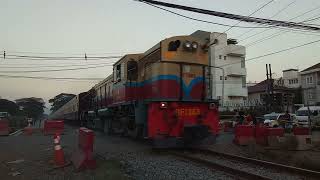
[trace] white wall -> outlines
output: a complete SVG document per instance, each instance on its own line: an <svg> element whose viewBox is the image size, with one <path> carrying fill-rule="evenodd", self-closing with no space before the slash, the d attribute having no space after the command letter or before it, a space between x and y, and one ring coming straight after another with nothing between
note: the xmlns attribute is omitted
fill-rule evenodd
<svg viewBox="0 0 320 180"><path fill-rule="evenodd" d="M245 50L243 46L235 45L230 45L235 52L243 52L243 57L238 56L230 55L230 49L227 44L227 34L223 33L224 34L218 33L211 33L210 38L212 43L214 39L218 39L217 44L212 45L210 49L211 61L211 66L221 67L225 70L224 83L224 102L239 103L244 102L242 101L248 97L247 87L243 87L243 82L242 78L246 78L246 71L245 67L241 67L241 61L244 60ZM218 98L222 99L222 93L223 81L219 78L223 76L222 70L217 68L212 68L212 98ZM232 73L228 75L228 72L232 72ZM244 86L246 83L244 80Z"/></svg>
<svg viewBox="0 0 320 180"><path fill-rule="evenodd" d="M301 77L299 72L294 70L289 70L291 71L285 71L283 72L283 76L284 86L290 88L297 88L301 86Z"/></svg>

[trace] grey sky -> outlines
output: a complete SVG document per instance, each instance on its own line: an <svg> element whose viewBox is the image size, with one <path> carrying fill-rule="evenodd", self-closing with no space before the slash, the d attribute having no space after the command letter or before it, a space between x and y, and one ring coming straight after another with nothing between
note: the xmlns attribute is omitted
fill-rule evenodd
<svg viewBox="0 0 320 180"><path fill-rule="evenodd" d="M21 53L25 55L40 55L37 53L49 52L60 53L58 54L44 54L44 56L81 56L85 53L103 56L110 55L102 53L142 52L164 38L175 35L189 34L199 29L199 30L222 32L228 28L225 27L187 20L132 0L93 0L89 1L81 0L58 0L54 1L36 0L1 0L0 13L0 51L6 50L8 55L17 51L28 52L34 52L35 54ZM87 90L97 82L52 81L23 79L10 79L0 78L0 97L12 99L21 97L32 96L42 97L46 100L61 92L76 93ZM303 69L318 62L320 58L320 43L287 52L253 61L247 63L248 80L257 81L265 79L265 63L271 63L277 76L281 76L281 70L288 68L296 68ZM213 10L245 15L249 14L270 0L173 0L169 2ZM287 33L280 36L251 47L247 48L247 58L258 56L263 54L320 39L320 36L291 33ZM63 77L105 77L111 73L111 67L104 67L95 69L63 72L12 74L13 75ZM24 66L28 64L36 64L31 70L44 69L35 66L42 65L62 65L94 63L104 63L112 60L94 61L54 61L8 60L0 59L0 74L4 70L18 70L16 69L1 68L5 66ZM320 0L297 0L294 4L273 19L286 20L320 6ZM294 0L277 0L253 16L258 17L268 18ZM190 16L227 24L234 24L236 21L174 10ZM241 42L240 45L245 45L256 40L274 33L278 30L271 30ZM236 37L248 29L234 28L228 32L228 37ZM320 8L293 21L301 21L320 14ZM240 38L244 38L261 30L255 30ZM239 25L252 26L252 24L242 23ZM311 23L320 24L320 20Z"/></svg>

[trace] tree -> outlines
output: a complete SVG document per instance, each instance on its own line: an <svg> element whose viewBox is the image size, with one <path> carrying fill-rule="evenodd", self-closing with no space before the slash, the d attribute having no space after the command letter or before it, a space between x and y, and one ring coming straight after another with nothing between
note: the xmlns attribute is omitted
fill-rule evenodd
<svg viewBox="0 0 320 180"><path fill-rule="evenodd" d="M52 106L50 110L52 110L52 112L53 112L57 110L72 99L73 98L77 95L71 94L62 93L49 100L49 103L51 103L51 107Z"/></svg>
<svg viewBox="0 0 320 180"><path fill-rule="evenodd" d="M22 107L22 110L25 116L30 117L36 119L42 117L44 111L45 105L44 107L44 102L42 98L38 98L32 97L31 98L27 98L17 99L16 102L19 107Z"/></svg>
<svg viewBox="0 0 320 180"><path fill-rule="evenodd" d="M15 102L5 99L0 99L0 112L7 112L11 115L17 115L15 114L19 113L19 107Z"/></svg>

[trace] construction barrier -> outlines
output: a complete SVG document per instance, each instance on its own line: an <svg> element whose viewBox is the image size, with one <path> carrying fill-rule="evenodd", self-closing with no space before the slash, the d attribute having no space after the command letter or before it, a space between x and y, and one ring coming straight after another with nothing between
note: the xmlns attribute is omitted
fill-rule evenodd
<svg viewBox="0 0 320 180"><path fill-rule="evenodd" d="M262 125L258 124L259 125L256 125L255 131L255 135L256 143L260 145L265 145L269 144L267 142L267 127L266 127Z"/></svg>
<svg viewBox="0 0 320 180"><path fill-rule="evenodd" d="M269 147L278 148L282 148L285 144L286 142L286 138L284 136L284 128L267 128L267 135L268 143Z"/></svg>
<svg viewBox="0 0 320 180"><path fill-rule="evenodd" d="M10 131L9 122L7 119L1 119L0 122L0 135L9 135Z"/></svg>
<svg viewBox="0 0 320 180"><path fill-rule="evenodd" d="M294 128L293 129L293 134L296 135L309 135L309 128L305 127L296 127Z"/></svg>
<svg viewBox="0 0 320 180"><path fill-rule="evenodd" d="M224 124L224 132L226 132L230 131L233 127L232 128L233 122L231 121L225 121Z"/></svg>
<svg viewBox="0 0 320 180"><path fill-rule="evenodd" d="M92 169L96 168L96 162L93 157L94 143L94 133L92 130L82 127L79 130L78 143L78 147L74 153L73 152L71 160L78 171L79 170L85 169L87 168Z"/></svg>
<svg viewBox="0 0 320 180"><path fill-rule="evenodd" d="M267 136L276 136L283 137L284 135L284 131L285 133L284 128L267 128Z"/></svg>
<svg viewBox="0 0 320 180"><path fill-rule="evenodd" d="M239 145L248 145L250 143L255 141L255 126L249 125L237 125L235 128L235 134L234 143L235 143Z"/></svg>
<svg viewBox="0 0 320 180"><path fill-rule="evenodd" d="M43 130L45 135L62 134L64 130L64 121L62 120L46 120L44 123L44 128Z"/></svg>
<svg viewBox="0 0 320 180"><path fill-rule="evenodd" d="M33 133L33 128L28 126L29 127L25 127L23 130L24 135L32 135Z"/></svg>

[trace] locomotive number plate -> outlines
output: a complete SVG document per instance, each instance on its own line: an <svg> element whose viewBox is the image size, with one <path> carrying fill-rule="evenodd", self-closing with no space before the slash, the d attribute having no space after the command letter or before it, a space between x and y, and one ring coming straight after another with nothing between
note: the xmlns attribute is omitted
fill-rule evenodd
<svg viewBox="0 0 320 180"><path fill-rule="evenodd" d="M200 115L200 109L198 108L180 108L175 110L177 111L176 112L177 116L181 117L184 116L195 116Z"/></svg>

